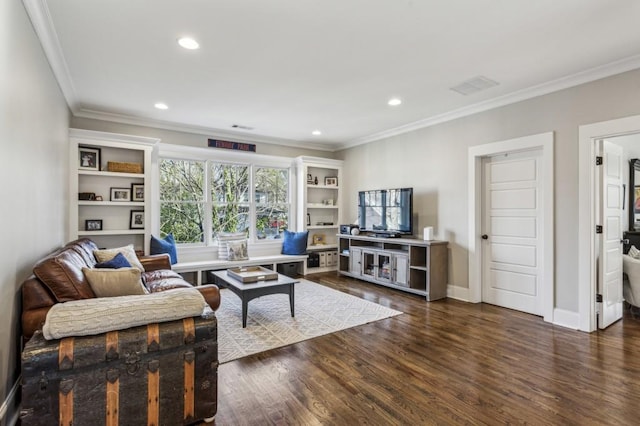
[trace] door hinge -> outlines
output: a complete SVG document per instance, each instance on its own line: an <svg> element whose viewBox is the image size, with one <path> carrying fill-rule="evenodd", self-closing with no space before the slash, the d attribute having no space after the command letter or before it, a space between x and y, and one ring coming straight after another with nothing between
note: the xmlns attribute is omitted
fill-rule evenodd
<svg viewBox="0 0 640 426"><path fill-rule="evenodd" d="M596 234L602 234L603 232L603 226L601 225L596 225Z"/></svg>
<svg viewBox="0 0 640 426"><path fill-rule="evenodd" d="M601 156L596 156L596 165L599 166L597 165L602 165L603 163L603 157Z"/></svg>

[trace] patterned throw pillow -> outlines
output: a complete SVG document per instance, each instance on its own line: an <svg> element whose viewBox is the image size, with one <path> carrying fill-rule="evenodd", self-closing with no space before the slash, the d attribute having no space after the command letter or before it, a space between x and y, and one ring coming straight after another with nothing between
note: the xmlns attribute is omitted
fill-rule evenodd
<svg viewBox="0 0 640 426"><path fill-rule="evenodd" d="M246 239L246 233L242 232L237 232L233 233L229 232L221 232L217 234L218 246L218 260L229 260L228 255L228 249L227 244L229 241L233 241L242 240Z"/></svg>
<svg viewBox="0 0 640 426"><path fill-rule="evenodd" d="M247 240L246 239L242 240L228 241L227 246L228 260L231 261L247 260L249 259L248 255Z"/></svg>
<svg viewBox="0 0 640 426"><path fill-rule="evenodd" d="M628 255L635 259L640 259L640 250L639 250L633 245L632 245L629 250Z"/></svg>

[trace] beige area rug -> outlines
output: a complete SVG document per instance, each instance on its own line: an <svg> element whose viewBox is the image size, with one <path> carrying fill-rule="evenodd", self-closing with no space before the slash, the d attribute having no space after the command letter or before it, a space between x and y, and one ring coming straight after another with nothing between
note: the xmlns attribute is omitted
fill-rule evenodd
<svg viewBox="0 0 640 426"><path fill-rule="evenodd" d="M218 336L219 362L223 363L267 350L284 346L341 330L402 314L401 312L346 294L301 278L295 289L295 317L291 318L288 296L283 294L268 295L249 301L248 308L247 327L242 329L241 300L227 289L221 289L221 305L216 314L218 322Z"/></svg>

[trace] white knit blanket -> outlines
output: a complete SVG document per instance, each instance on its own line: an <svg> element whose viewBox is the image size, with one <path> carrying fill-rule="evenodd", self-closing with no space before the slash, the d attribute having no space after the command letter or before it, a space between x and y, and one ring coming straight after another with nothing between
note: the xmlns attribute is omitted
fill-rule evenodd
<svg viewBox="0 0 640 426"><path fill-rule="evenodd" d="M201 315L207 305L202 295L198 290L189 288L179 288L146 295L140 295L98 298L78 300L55 304L48 312L43 329L43 336L49 340L72 336L93 335L153 323L163 322Z"/></svg>

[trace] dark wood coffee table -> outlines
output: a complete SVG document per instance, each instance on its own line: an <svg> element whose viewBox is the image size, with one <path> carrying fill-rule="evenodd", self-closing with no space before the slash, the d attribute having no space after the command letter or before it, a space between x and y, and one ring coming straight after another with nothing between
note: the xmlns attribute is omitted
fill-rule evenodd
<svg viewBox="0 0 640 426"><path fill-rule="evenodd" d="M278 273L278 279L248 283L243 283L235 278L227 274L226 270L223 271L211 271L216 278L216 283L221 286L229 289L237 295L242 300L242 320L243 328L246 328L248 302L256 298L272 294L289 294L289 299L291 312L291 316L294 317L294 285L300 281Z"/></svg>

